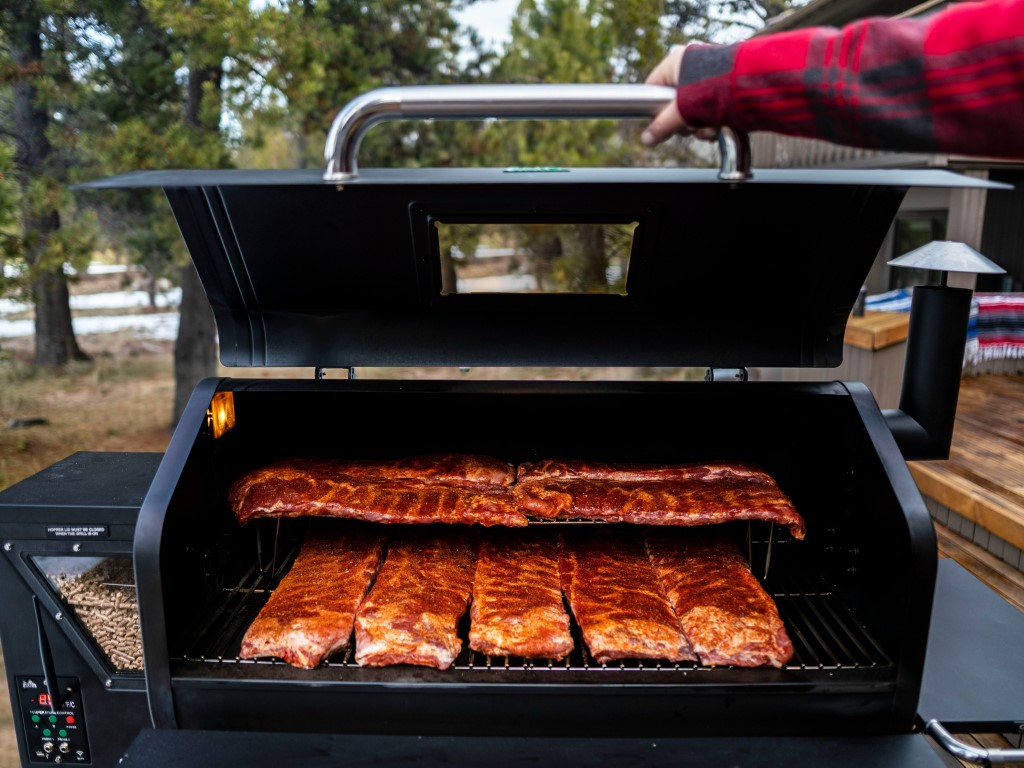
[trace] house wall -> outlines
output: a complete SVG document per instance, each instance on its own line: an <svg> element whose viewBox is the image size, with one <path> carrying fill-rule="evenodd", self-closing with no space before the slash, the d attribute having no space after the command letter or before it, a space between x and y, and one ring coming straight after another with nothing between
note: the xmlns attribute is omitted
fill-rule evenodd
<svg viewBox="0 0 1024 768"><path fill-rule="evenodd" d="M867 293L873 295L888 291L891 284L891 272L893 268L888 266L887 261L904 254L895 252L894 240L895 222L890 228L868 275L865 282ZM911 213L929 211L950 211L953 190L937 188L913 188L908 191L898 213Z"/></svg>
<svg viewBox="0 0 1024 768"><path fill-rule="evenodd" d="M979 276L978 289L982 291L1024 291L1024 171L995 169L989 174L992 180L1014 184L1013 191L994 191L988 197L985 220L978 250L1007 270L1008 275Z"/></svg>
<svg viewBox="0 0 1024 768"><path fill-rule="evenodd" d="M820 25L839 26L868 16L922 15L934 12L949 4L945 1L921 0L810 0L805 5L769 20L766 26L759 34L772 33L790 29Z"/></svg>
<svg viewBox="0 0 1024 768"><path fill-rule="evenodd" d="M748 372L751 381L859 381L864 383L871 391L880 408L894 408L898 406L902 383L904 362L906 354L906 341L902 341L878 350L866 350L845 344L842 364L835 368L751 368Z"/></svg>

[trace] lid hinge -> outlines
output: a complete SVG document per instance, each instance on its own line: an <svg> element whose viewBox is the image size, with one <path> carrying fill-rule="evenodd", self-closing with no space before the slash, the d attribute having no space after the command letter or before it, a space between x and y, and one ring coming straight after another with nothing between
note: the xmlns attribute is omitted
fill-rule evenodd
<svg viewBox="0 0 1024 768"><path fill-rule="evenodd" d="M745 367L740 368L708 368L705 377L705 381L748 381L749 377L748 369Z"/></svg>
<svg viewBox="0 0 1024 768"><path fill-rule="evenodd" d="M315 380L322 380L326 378L326 368L322 367L315 367L314 372L314 376ZM347 377L350 381L356 379L356 368L353 366L347 368Z"/></svg>

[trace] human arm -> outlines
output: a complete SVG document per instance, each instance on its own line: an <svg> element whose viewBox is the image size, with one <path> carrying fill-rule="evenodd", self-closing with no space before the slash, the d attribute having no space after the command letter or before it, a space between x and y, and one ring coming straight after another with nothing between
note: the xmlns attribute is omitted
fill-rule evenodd
<svg viewBox="0 0 1024 768"><path fill-rule="evenodd" d="M725 125L744 131L764 130L877 149L1024 157L1024 0L993 0L960 3L926 18L874 18L858 21L839 29L818 27L760 36L730 46L690 45L683 50L675 49L652 72L647 82L677 86L677 100L654 118L643 136L644 144L654 144L674 133L693 133L701 128Z"/></svg>

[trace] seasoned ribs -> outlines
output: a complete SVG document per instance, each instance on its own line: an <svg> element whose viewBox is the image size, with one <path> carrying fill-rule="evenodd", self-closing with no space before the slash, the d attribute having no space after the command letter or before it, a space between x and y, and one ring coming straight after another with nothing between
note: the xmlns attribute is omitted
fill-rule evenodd
<svg viewBox="0 0 1024 768"><path fill-rule="evenodd" d="M475 549L468 534L453 531L445 534L430 530L404 531L390 542L387 556L372 589L356 615L355 624L356 649L355 659L361 666L381 666L408 664L448 669L462 648L457 632L459 621L466 611L471 595L475 562Z"/></svg>
<svg viewBox="0 0 1024 768"><path fill-rule="evenodd" d="M737 545L728 539L705 535L686 535L661 529L647 531L646 544L651 561L690 642L704 666L729 665L748 667L767 665L781 667L793 656L793 648L773 600L753 575Z"/></svg>
<svg viewBox="0 0 1024 768"><path fill-rule="evenodd" d="M311 669L333 653L347 646L352 633L355 613L366 594L381 562L385 536L367 529L334 529L310 533L291 567L244 635L241 646L240 658L278 657L294 666Z"/></svg>
<svg viewBox="0 0 1024 768"><path fill-rule="evenodd" d="M492 656L562 659L573 650L573 642L569 628L569 616L564 610L559 577L559 546L555 538L531 531L491 531L479 547L471 610L470 649Z"/></svg>
<svg viewBox="0 0 1024 768"><path fill-rule="evenodd" d="M677 618L660 587L640 535L615 531L608 534L583 533L564 537L560 565L562 587L591 655L600 663L625 658L666 659L670 661L696 660Z"/></svg>
<svg viewBox="0 0 1024 768"><path fill-rule="evenodd" d="M503 483L511 478L511 468L502 473L495 462L489 466L476 459L454 456L448 461L439 460L435 465L440 473L435 477L426 472L430 461L410 458L408 467L396 461L390 465L396 474L421 475L417 477L389 477L379 465L375 468L368 462L291 459L245 473L232 484L229 494L229 504L240 524L258 517L328 516L384 523L470 523L518 527L527 525L526 517L519 511L511 488ZM354 477L343 473L347 470L356 473Z"/></svg>
<svg viewBox="0 0 1024 768"><path fill-rule="evenodd" d="M637 482L667 480L713 480L723 477L741 477L768 485L774 485L774 480L764 471L753 465L739 462L721 463L662 464L646 464L622 462L605 462L576 459L546 459L536 462L525 462L519 465L516 472L516 479L518 483L545 482L553 480L591 480L625 482Z"/></svg>
<svg viewBox="0 0 1024 768"><path fill-rule="evenodd" d="M788 526L794 539L804 539L806 526L790 500L765 472L740 465L710 465L694 472L691 476L667 477L663 479L613 479L570 475L548 479L521 479L515 487L516 497L523 512L542 518L574 518L649 525L696 526L739 520L764 520Z"/></svg>
<svg viewBox="0 0 1024 768"><path fill-rule="evenodd" d="M362 480L393 480L414 479L452 485L479 486L511 486L515 478L515 466L490 456L471 454L453 454L429 454L385 460L349 459L325 462L335 473Z"/></svg>

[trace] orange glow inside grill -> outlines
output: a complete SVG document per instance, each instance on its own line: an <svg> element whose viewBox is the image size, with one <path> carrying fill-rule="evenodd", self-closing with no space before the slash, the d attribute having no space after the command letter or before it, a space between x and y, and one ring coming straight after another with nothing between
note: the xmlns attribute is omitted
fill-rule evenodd
<svg viewBox="0 0 1024 768"><path fill-rule="evenodd" d="M233 392L219 392L214 395L209 412L214 438L219 438L235 426L235 414Z"/></svg>

